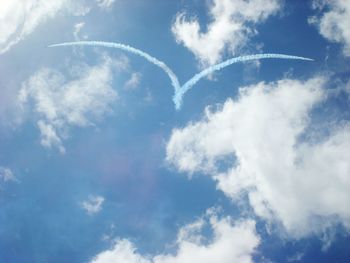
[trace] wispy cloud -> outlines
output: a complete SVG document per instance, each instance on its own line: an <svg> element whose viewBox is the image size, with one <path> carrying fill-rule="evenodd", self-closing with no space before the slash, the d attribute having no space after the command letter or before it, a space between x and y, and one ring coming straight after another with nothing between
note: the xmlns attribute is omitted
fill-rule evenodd
<svg viewBox="0 0 350 263"><path fill-rule="evenodd" d="M130 90L134 89L138 87L141 81L142 75L141 73L137 72L133 72L130 77L126 82L124 86L125 89Z"/></svg>
<svg viewBox="0 0 350 263"><path fill-rule="evenodd" d="M54 18L60 13L65 13L72 14L76 16L84 16L92 10L93 6L86 1L78 0L52 0L48 1L44 0L11 0L9 1L0 1L0 54L6 52L16 44L24 39L35 31L37 27ZM98 7L104 9L108 9L113 4L114 0L96 0Z"/></svg>
<svg viewBox="0 0 350 263"><path fill-rule="evenodd" d="M106 9L111 8L115 1L116 0L96 0L97 3L99 7L104 8Z"/></svg>
<svg viewBox="0 0 350 263"><path fill-rule="evenodd" d="M224 51L229 50L233 55L240 48L246 44L249 38L258 33L254 25L265 20L271 15L275 14L281 7L280 1L276 0L267 1L261 0L214 0L210 1L209 12L212 21L207 26L207 32L202 32L198 19L194 17L187 19L185 13L181 13L176 16L174 24L172 26L172 30L177 42L182 44L190 50L203 65L213 64L218 62L222 57Z"/></svg>
<svg viewBox="0 0 350 263"><path fill-rule="evenodd" d="M50 1L40 0L13 0L9 1L0 1L0 54L5 52L11 48L14 45L22 40L30 34L41 24L47 20L56 16L57 13L70 5L70 0L54 0ZM73 4L69 7L73 8Z"/></svg>
<svg viewBox="0 0 350 263"><path fill-rule="evenodd" d="M88 199L88 200L81 202L80 205L89 215L92 215L97 213L101 211L102 207L103 204L105 200L104 197L100 196L90 196Z"/></svg>
<svg viewBox="0 0 350 263"><path fill-rule="evenodd" d="M287 261L290 262L297 262L299 261L304 257L305 253L305 252L299 252L291 256L287 257Z"/></svg>
<svg viewBox="0 0 350 263"><path fill-rule="evenodd" d="M80 36L81 31L85 25L85 22L79 22L81 23L77 23L74 25L74 29L73 34L75 40L77 41L81 39L82 37L82 39L86 39L87 37L87 35Z"/></svg>
<svg viewBox="0 0 350 263"><path fill-rule="evenodd" d="M19 182L17 178L15 176L10 168L2 167L0 165L0 179L5 182Z"/></svg>
<svg viewBox="0 0 350 263"><path fill-rule="evenodd" d="M94 121L99 120L112 111L111 104L117 99L117 92L112 86L113 75L116 70L120 68L120 64L112 59L105 57L102 63L96 66L80 66L78 75L70 79L66 79L60 72L47 68L41 69L26 81L23 84L19 94L19 103L25 108L29 104L29 111L32 106L33 110L37 115L33 117L37 119L37 123L41 133L41 142L43 146L50 147L55 146L63 153L65 150L62 141L67 135L70 127L76 126L81 127L92 125Z"/></svg>

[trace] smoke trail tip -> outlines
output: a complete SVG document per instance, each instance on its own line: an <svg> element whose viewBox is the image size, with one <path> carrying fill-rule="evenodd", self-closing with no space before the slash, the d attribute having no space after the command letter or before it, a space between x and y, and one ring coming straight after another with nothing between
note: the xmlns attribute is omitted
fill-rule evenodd
<svg viewBox="0 0 350 263"><path fill-rule="evenodd" d="M312 58L304 57L300 56L294 56L294 58L307 61L316 61Z"/></svg>
<svg viewBox="0 0 350 263"><path fill-rule="evenodd" d="M61 46L63 44L52 44L47 46L49 47L49 48Z"/></svg>
<svg viewBox="0 0 350 263"><path fill-rule="evenodd" d="M64 42L60 43L52 44L47 47L51 47L49 48L53 47L66 46L78 45L84 42L85 41L78 41L74 42ZM91 40L90 42L92 42Z"/></svg>
<svg viewBox="0 0 350 263"><path fill-rule="evenodd" d="M312 61L316 61L314 59L310 58L303 57L303 60Z"/></svg>

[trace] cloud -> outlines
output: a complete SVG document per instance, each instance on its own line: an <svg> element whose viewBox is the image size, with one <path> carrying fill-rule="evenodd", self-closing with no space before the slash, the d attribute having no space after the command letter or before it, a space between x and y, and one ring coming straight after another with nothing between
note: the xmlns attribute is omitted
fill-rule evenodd
<svg viewBox="0 0 350 263"><path fill-rule="evenodd" d="M24 39L33 32L38 26L55 17L61 12L64 12L76 16L83 16L89 13L93 6L85 0L80 0L76 1L70 0L52 0L48 1L44 0L11 0L9 1L0 1L0 54L1 54L7 51L13 46ZM114 0L97 0L97 5L101 8L105 9L109 7L113 4Z"/></svg>
<svg viewBox="0 0 350 263"><path fill-rule="evenodd" d="M10 49L13 45L17 43L33 32L38 25L53 17L68 4L68 0L54 0L50 1L40 0L13 0L9 1L1 1L0 6L0 54L5 52Z"/></svg>
<svg viewBox="0 0 350 263"><path fill-rule="evenodd" d="M79 74L71 79L67 79L59 72L52 69L46 68L40 70L23 83L19 95L19 102L22 108L31 107L36 114L37 124L41 133L41 144L46 147L50 148L54 146L58 148L61 152L64 152L62 140L67 137L70 126L84 127L92 125L94 121L99 120L112 111L111 104L117 99L117 93L112 86L113 74L115 70L125 67L118 62L105 57L103 62L95 66L81 66L75 69Z"/></svg>
<svg viewBox="0 0 350 263"><path fill-rule="evenodd" d="M46 147L49 148L54 147L52 146L57 146L59 150L61 153L65 153L65 149L63 146L61 138L57 135L56 129L53 125L49 124L42 120L39 120L37 123L38 127L40 131L41 137L41 144Z"/></svg>
<svg viewBox="0 0 350 263"><path fill-rule="evenodd" d="M245 45L250 37L257 34L256 25L265 20L270 16L276 13L281 7L280 1L276 0L271 0L267 1L261 0L212 0L208 10L212 21L207 27L207 32L202 32L198 19L194 17L187 19L185 13L181 13L176 16L175 21L172 26L172 30L177 42L182 44L191 51L202 64L214 64L220 60L225 50L229 50L232 53L236 53L237 50Z"/></svg>
<svg viewBox="0 0 350 263"><path fill-rule="evenodd" d="M287 258L287 262L296 262L301 261L305 254L305 252L298 252L293 255L288 257Z"/></svg>
<svg viewBox="0 0 350 263"><path fill-rule="evenodd" d="M141 73L137 72L133 72L131 75L131 77L126 82L124 86L125 89L130 90L137 88L140 83L142 75Z"/></svg>
<svg viewBox="0 0 350 263"><path fill-rule="evenodd" d="M215 214L211 214L208 218L202 218L191 224L187 225L180 229L176 245L177 248L175 254L161 254L153 256L147 255L140 255L135 247L128 239L118 240L112 249L103 252L96 256L90 263L122 262L135 263L181 263L196 262L207 263L218 262L222 263L241 262L253 262L252 256L260 242L260 239L255 230L255 222L251 220L239 221L235 223L230 217L218 219ZM201 232L207 223L213 232L213 236L212 241L203 236Z"/></svg>
<svg viewBox="0 0 350 263"><path fill-rule="evenodd" d="M81 23L76 23L74 26L74 32L73 30L74 39L77 41L81 39L81 38L83 39L87 39L88 36L86 35L82 35L84 36L80 37L80 33L82 29L85 25L85 23L83 22L79 22Z"/></svg>
<svg viewBox="0 0 350 263"><path fill-rule="evenodd" d="M0 179L5 182L18 182L18 180L13 173L11 169L5 167L1 167L0 165Z"/></svg>
<svg viewBox="0 0 350 263"><path fill-rule="evenodd" d="M90 196L87 201L84 201L80 204L83 209L90 215L96 214L96 213L100 212L105 199L101 196Z"/></svg>
<svg viewBox="0 0 350 263"><path fill-rule="evenodd" d="M313 8L320 10L326 10L322 15L316 16L309 18L309 23L317 26L321 35L333 42L337 42L343 44L343 52L345 56L350 56L350 6L348 1L344 0L313 0Z"/></svg>
<svg viewBox="0 0 350 263"><path fill-rule="evenodd" d="M215 111L208 107L202 120L189 124L183 128L174 129L167 145L167 161L179 170L190 175L196 172L210 175L217 183L217 187L233 200L237 200L247 195L250 205L256 214L267 221L282 223L286 232L293 237L301 237L313 233L319 233L335 223L341 223L350 230L350 211L348 207L350 200L350 156L348 150L350 146L350 122L329 125L329 136L322 136L310 130L311 112L316 106L325 101L326 95L324 87L327 80L318 76L306 81L284 79L274 83L261 83L240 89L238 100L229 99Z"/></svg>
<svg viewBox="0 0 350 263"><path fill-rule="evenodd" d="M107 9L111 7L114 4L115 0L96 0L97 3L99 7Z"/></svg>

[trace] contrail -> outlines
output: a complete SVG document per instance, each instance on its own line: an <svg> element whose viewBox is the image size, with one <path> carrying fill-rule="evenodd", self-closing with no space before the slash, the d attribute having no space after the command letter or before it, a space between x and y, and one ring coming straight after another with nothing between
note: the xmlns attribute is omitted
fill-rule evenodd
<svg viewBox="0 0 350 263"><path fill-rule="evenodd" d="M232 64L246 61L264 59L269 59L273 58L278 59L284 59L305 60L312 61L312 59L298 56L294 56L290 55L269 53L265 54L260 54L241 56L229 59L223 62L213 65L206 69L195 75L183 85L181 87L177 77L171 69L163 62L150 55L145 52L127 45L119 43L96 41L78 41L76 42L68 42L57 44L51 45L48 47L67 46L100 46L114 48L123 50L140 56L144 58L155 65L161 68L167 74L170 79L175 91L173 98L175 104L175 108L178 110L181 108L183 95L195 85L199 80L208 75L216 71L218 71Z"/></svg>
<svg viewBox="0 0 350 263"><path fill-rule="evenodd" d="M133 54L138 55L144 58L153 64L161 68L167 74L171 81L172 85L175 89L175 93L180 89L180 85L178 79L172 70L163 62L148 54L147 53L140 50L124 44L118 43L109 42L95 41L78 41L76 42L66 42L58 44L51 45L48 47L69 46L100 46L119 49L126 51Z"/></svg>
<svg viewBox="0 0 350 263"><path fill-rule="evenodd" d="M236 63L253 60L265 59L269 59L273 58L278 59L286 59L303 60L312 61L313 59L297 56L288 55L282 54L267 53L265 54L260 54L241 56L232 58L220 63L213 65L206 69L195 75L183 85L181 87L179 90L175 91L175 94L173 98L174 103L177 110L181 108L182 104L182 98L185 93L190 89L201 79L216 71L218 71L226 67Z"/></svg>

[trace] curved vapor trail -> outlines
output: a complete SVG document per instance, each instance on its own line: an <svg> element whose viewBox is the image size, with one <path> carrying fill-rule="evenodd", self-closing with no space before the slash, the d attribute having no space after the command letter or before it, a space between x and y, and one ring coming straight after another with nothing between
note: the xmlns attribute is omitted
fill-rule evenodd
<svg viewBox="0 0 350 263"><path fill-rule="evenodd" d="M124 44L111 42L93 41L78 41L76 42L67 42L51 45L48 47L69 46L100 46L119 49L126 51L130 53L138 55L144 58L153 64L159 67L164 71L165 71L168 76L170 79L173 87L174 87L176 93L180 88L180 85L178 79L172 70L163 62L150 55L147 53L140 50Z"/></svg>
<svg viewBox="0 0 350 263"><path fill-rule="evenodd" d="M216 71L218 71L226 67L236 63L253 60L268 59L273 59L271 58L280 59L286 59L303 60L312 61L313 59L297 56L287 55L283 54L267 53L266 54L262 54L248 55L236 57L232 58L220 63L213 65L206 69L200 72L195 75L189 80L184 84L183 84L179 90L175 92L173 99L176 109L180 109L182 105L182 98L185 93L190 89L201 79Z"/></svg>
<svg viewBox="0 0 350 263"><path fill-rule="evenodd" d="M123 50L140 56L144 58L153 64L161 68L168 75L175 90L175 93L173 97L173 101L177 110L181 109L183 95L195 85L199 80L208 75L214 72L236 63L252 60L267 59L275 58L276 59L284 59L305 60L312 61L312 59L298 56L287 55L283 54L276 54L272 53L249 55L236 57L232 58L220 63L213 65L206 69L200 72L195 75L183 85L181 87L177 77L171 69L163 62L150 55L147 53L140 50L124 44L111 42L93 41L78 41L76 42L68 42L57 44L51 45L48 47L69 46L100 46L114 48Z"/></svg>

